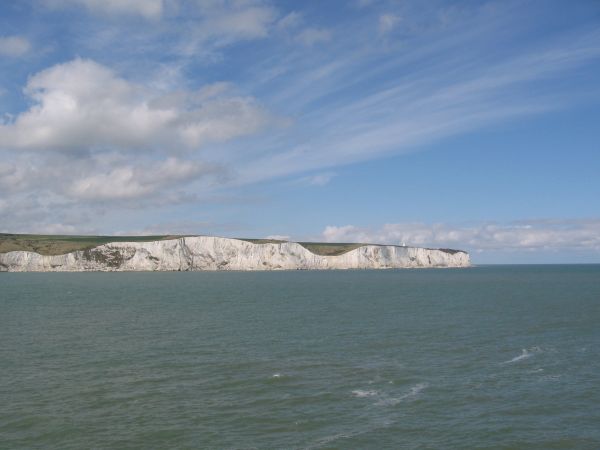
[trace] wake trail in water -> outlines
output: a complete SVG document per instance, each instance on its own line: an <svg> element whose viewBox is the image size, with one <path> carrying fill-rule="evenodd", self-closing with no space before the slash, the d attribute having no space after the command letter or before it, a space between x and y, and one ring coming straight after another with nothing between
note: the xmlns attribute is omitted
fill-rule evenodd
<svg viewBox="0 0 600 450"><path fill-rule="evenodd" d="M428 387L428 383L420 383L410 388L410 389L407 393L398 397L394 397L384 398L375 403L376 405L385 406L391 406L396 405L404 401L417 397L421 391Z"/></svg>

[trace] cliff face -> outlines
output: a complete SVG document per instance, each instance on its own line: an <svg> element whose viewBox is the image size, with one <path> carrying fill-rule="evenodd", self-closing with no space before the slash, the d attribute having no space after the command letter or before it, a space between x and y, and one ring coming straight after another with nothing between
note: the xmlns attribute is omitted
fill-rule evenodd
<svg viewBox="0 0 600 450"><path fill-rule="evenodd" d="M424 267L468 267L471 263L467 252L405 247L366 245L337 256L322 256L314 254L299 244L291 242L257 244L235 239L212 237L186 237L177 239L148 242L118 242L102 245L92 249L53 256L47 256L25 251L16 251L0 254L0 271L22 272L33 271L177 271L224 270L359 269L409 268Z"/></svg>

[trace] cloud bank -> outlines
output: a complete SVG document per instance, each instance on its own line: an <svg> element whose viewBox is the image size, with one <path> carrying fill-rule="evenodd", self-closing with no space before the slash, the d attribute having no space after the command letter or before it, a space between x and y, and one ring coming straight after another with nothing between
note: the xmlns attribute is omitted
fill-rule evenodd
<svg viewBox="0 0 600 450"><path fill-rule="evenodd" d="M31 221L49 221L48 226L55 227L53 220L72 220L83 223L89 220L88 214L98 214L105 208L145 208L196 200L199 182L208 187L227 178L227 169L214 160L219 158L208 147L258 132L269 123L270 117L253 97L238 94L231 83L215 82L193 90L167 90L129 80L104 65L91 60L78 58L43 70L31 76L22 92L29 100L27 109L15 115L5 115L0 122L0 184L3 210L12 210L12 215L2 215L0 226L22 229ZM68 219L69 211L80 210L79 218Z"/></svg>
<svg viewBox="0 0 600 450"><path fill-rule="evenodd" d="M548 219L546 220L527 220L509 223L486 223L469 226L455 226L447 224L391 223L375 228L364 228L351 225L339 226L327 226L322 233L322 239L328 242L353 242L399 244L404 243L409 246L442 247L450 247L468 250L472 252L503 251L509 252L522 251L548 251L579 250L600 252L600 219L571 220L559 219Z"/></svg>

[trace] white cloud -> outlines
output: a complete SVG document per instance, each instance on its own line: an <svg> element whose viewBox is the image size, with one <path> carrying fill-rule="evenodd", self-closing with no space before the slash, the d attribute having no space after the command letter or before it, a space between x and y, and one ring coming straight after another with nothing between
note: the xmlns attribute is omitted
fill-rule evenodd
<svg viewBox="0 0 600 450"><path fill-rule="evenodd" d="M307 28L302 31L296 36L295 40L307 46L312 46L318 43L328 42L331 38L331 33L329 30L321 28Z"/></svg>
<svg viewBox="0 0 600 450"><path fill-rule="evenodd" d="M133 83L119 77L110 69L90 60L77 59L70 62L54 66L31 77L24 91L33 104L30 109L18 115L12 120L0 124L0 141L5 148L45 151L83 152L108 148L131 150L139 149L194 150L206 143L224 141L256 131L267 123L267 115L253 98L248 97L223 95L227 85L212 85L195 92L177 92L166 93Z"/></svg>
<svg viewBox="0 0 600 450"><path fill-rule="evenodd" d="M297 181L297 183L310 186L324 186L328 184L336 175L335 173L331 172L323 172L300 178Z"/></svg>
<svg viewBox="0 0 600 450"><path fill-rule="evenodd" d="M439 139L510 120L557 110L581 101L586 96L576 86L559 84L559 89L547 89L548 84L538 82L561 78L600 57L600 35L592 32L544 43L542 47L511 55L505 59L474 67L472 63L456 56L454 47L466 45L465 35L452 36L430 48L407 49L387 59L378 56L366 62L355 48L348 55L306 65L288 75L286 88L276 95L276 102L290 110L310 113L300 115L295 125L304 129L300 139L284 139L265 152L265 156L249 163L239 172L246 183L311 171L328 170L340 166L412 151ZM426 58L428 62L404 73L401 68L413 60ZM404 74L378 82L396 70ZM450 59L446 53L455 55Z"/></svg>
<svg viewBox="0 0 600 450"><path fill-rule="evenodd" d="M275 17L274 10L266 7L251 7L237 11L227 12L214 17L211 22L211 33L235 39L252 39L265 37L268 33L268 27L273 21Z"/></svg>
<svg viewBox="0 0 600 450"><path fill-rule="evenodd" d="M275 23L278 15L276 9L260 1L244 0L211 0L185 4L185 9L194 19L188 22L179 52L185 56L194 56L220 48L241 41L260 39L267 37Z"/></svg>
<svg viewBox="0 0 600 450"><path fill-rule="evenodd" d="M155 19L161 17L163 10L163 0L45 0L46 5L53 8L73 6L81 6L87 8L90 12L111 15L118 15L122 14L133 15L139 15L149 19Z"/></svg>
<svg viewBox="0 0 600 450"><path fill-rule="evenodd" d="M290 236L288 235L280 235L276 234L274 235L269 235L265 237L265 239L278 240L284 241L288 241L290 240Z"/></svg>
<svg viewBox="0 0 600 450"><path fill-rule="evenodd" d="M54 235L67 235L71 234L82 233L82 229L73 225L64 224L58 223L52 223L50 224L36 225L28 231L34 233Z"/></svg>
<svg viewBox="0 0 600 450"><path fill-rule="evenodd" d="M3 211L11 211L10 215L0 215L0 227L7 229L41 231L45 225L59 224L84 229L92 216L98 218L110 211L140 210L197 201L205 192L226 180L229 175L227 164L210 144L219 143L220 149L225 141L258 131L270 118L253 98L236 94L234 85L220 82L209 84L193 91L173 90L133 82L119 76L112 70L91 60L78 59L51 67L30 77L24 91L29 100L28 109L16 115L6 115L0 122L0 193Z"/></svg>
<svg viewBox="0 0 600 450"><path fill-rule="evenodd" d="M29 155L11 163L0 163L0 191L5 195L5 199L16 207L21 207L22 196L34 195L45 203L56 203L91 201L106 201L125 202L132 199L143 199L155 204L162 203L165 198L174 201L192 197L188 193L190 185L200 181L211 184L221 180L226 176L225 169L221 166L200 161L170 157L165 159L149 160L147 158L129 157L116 153L100 153L92 156L72 159L58 155L41 158Z"/></svg>
<svg viewBox="0 0 600 450"><path fill-rule="evenodd" d="M397 24L400 20L399 16L389 13L380 15L378 22L378 29L381 34L386 34L393 30Z"/></svg>
<svg viewBox="0 0 600 450"><path fill-rule="evenodd" d="M355 0L354 5L356 7L360 9L360 8L364 8L368 6L370 6L376 2L376 0Z"/></svg>
<svg viewBox="0 0 600 450"><path fill-rule="evenodd" d="M405 243L410 246L441 247L459 248L477 252L494 251L534 251L547 250L551 251L572 250L600 251L600 219L562 220L533 220L508 223L486 223L469 226L456 226L445 224L399 223L386 224L378 228L362 228L351 225L341 226L326 226L321 237L328 242L353 242L398 244Z"/></svg>
<svg viewBox="0 0 600 450"><path fill-rule="evenodd" d="M217 223L209 221L195 220L181 220L158 223L154 223L141 229L133 229L121 230L113 233L118 236L155 235L202 235L211 234L211 231L216 229L220 231L230 229L235 229L235 226L225 223Z"/></svg>
<svg viewBox="0 0 600 450"><path fill-rule="evenodd" d="M144 165L131 165L123 164L117 165L107 172L91 174L74 180L67 189L67 195L80 199L89 200L120 200L147 197L165 188L169 188L180 185L208 174L215 173L218 169L198 162L184 161L173 158L169 158L165 161Z"/></svg>
<svg viewBox="0 0 600 450"><path fill-rule="evenodd" d="M30 173L29 169L26 165L0 161L0 189L6 194L7 192L16 191L28 186L28 180Z"/></svg>
<svg viewBox="0 0 600 450"><path fill-rule="evenodd" d="M21 56L27 53L31 50L31 44L26 38L19 36L5 36L0 38L0 56L5 56L14 57Z"/></svg>
<svg viewBox="0 0 600 450"><path fill-rule="evenodd" d="M287 30L298 27L302 23L303 19L302 14L295 11L293 11L277 21L277 28L283 30Z"/></svg>

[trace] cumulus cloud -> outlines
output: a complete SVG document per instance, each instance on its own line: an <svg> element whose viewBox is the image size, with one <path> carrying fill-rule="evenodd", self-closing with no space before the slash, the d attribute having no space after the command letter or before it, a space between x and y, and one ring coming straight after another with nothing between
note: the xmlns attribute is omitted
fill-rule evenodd
<svg viewBox="0 0 600 450"><path fill-rule="evenodd" d="M206 174L213 173L219 169L199 162L184 161L174 158L170 158L165 161L150 164L133 166L129 165L118 165L107 172L97 173L81 178L76 179L67 187L67 194L78 199L95 200L117 200L144 197L155 194L158 190L182 184Z"/></svg>
<svg viewBox="0 0 600 450"><path fill-rule="evenodd" d="M135 199L151 199L153 204L161 203L163 199L177 201L185 196L186 188L199 180L211 184L226 177L225 169L221 166L200 161L169 157L165 159L149 160L142 158L129 158L121 154L96 154L88 158L76 158L70 160L66 157L48 158L23 158L13 163L0 163L0 187L7 201L11 201L17 207L22 206L18 196L34 194L46 203L61 204L68 202L112 201L113 203L124 202ZM183 188L179 195L173 196L173 189Z"/></svg>
<svg viewBox="0 0 600 450"><path fill-rule="evenodd" d="M31 50L31 45L29 41L25 38L20 36L0 36L0 56L5 56L14 57L21 56L27 53Z"/></svg>
<svg viewBox="0 0 600 450"><path fill-rule="evenodd" d="M258 131L267 121L267 115L252 97L222 95L225 87L221 85L206 87L197 92L165 93L121 79L113 70L90 60L78 59L48 68L30 78L24 91L33 105L26 111L0 124L0 140L2 147L27 150L77 152L106 148L135 149L150 149L159 147L173 150L196 149L206 143L222 141Z"/></svg>
<svg viewBox="0 0 600 450"><path fill-rule="evenodd" d="M163 0L45 0L46 5L53 8L76 6L84 7L92 13L98 13L110 15L128 14L129 15L139 15L151 19L159 18L162 14L163 10Z"/></svg>
<svg viewBox="0 0 600 450"><path fill-rule="evenodd" d="M0 192L2 210L12 213L0 215L0 228L20 231L45 231L57 223L79 230L89 230L89 216L100 217L109 209L113 211L150 208L197 201L203 192L228 179L230 170L211 145L256 132L269 122L270 117L253 98L237 94L232 84L220 82L209 84L192 91L172 90L133 82L120 76L113 70L92 60L78 59L53 66L30 77L24 89L30 105L23 112L0 119Z"/></svg>
<svg viewBox="0 0 600 450"><path fill-rule="evenodd" d="M401 223L386 224L379 228L362 228L351 225L341 226L326 226L321 237L328 242L354 242L400 244L405 243L410 246L441 247L454 247L477 252L490 251L497 251L582 250L600 251L600 219L572 220L536 220L522 221L504 224L500 223L488 223L471 226L456 226L445 224Z"/></svg>

